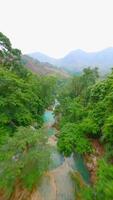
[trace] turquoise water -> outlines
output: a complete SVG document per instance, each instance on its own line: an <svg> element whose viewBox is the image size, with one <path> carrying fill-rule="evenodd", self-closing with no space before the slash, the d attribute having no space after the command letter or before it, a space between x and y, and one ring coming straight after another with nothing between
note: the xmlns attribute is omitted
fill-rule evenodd
<svg viewBox="0 0 113 200"><path fill-rule="evenodd" d="M55 135L56 131L56 129L54 128L48 128L48 136L50 136Z"/></svg>
<svg viewBox="0 0 113 200"><path fill-rule="evenodd" d="M69 162L73 169L79 171L82 176L84 180L86 183L90 183L90 176L86 166L84 162L84 160L82 156L76 153L75 155L74 153L74 156L69 158ZM51 150L52 154L51 152L51 160L50 169L56 168L61 165L64 161L64 157L58 152L57 147L53 147ZM44 117L44 122L48 124L54 124L55 120L54 116L53 111L47 110L46 112L45 110ZM55 134L57 130L54 128L50 126L48 129L48 135L51 136Z"/></svg>
<svg viewBox="0 0 113 200"><path fill-rule="evenodd" d="M54 115L52 111L46 110L48 111L45 111L43 118L45 123L54 123L55 122Z"/></svg>
<svg viewBox="0 0 113 200"><path fill-rule="evenodd" d="M63 164L64 160L63 154L62 156L58 151L56 147L52 147L54 148L51 148L51 153L52 151L51 156L51 162L49 166L50 171L51 170L56 168Z"/></svg>
<svg viewBox="0 0 113 200"><path fill-rule="evenodd" d="M84 162L84 160L82 156L76 153L74 156L75 164L75 170L79 171L83 178L86 183L90 183L90 175L88 170Z"/></svg>
<svg viewBox="0 0 113 200"><path fill-rule="evenodd" d="M63 154L62 156L58 151L56 146L52 146L54 147L51 147L51 161L49 167L50 170L54 169L63 164L64 160ZM48 110L46 112L45 110L44 116L44 120L45 124L53 125L55 121L53 112ZM47 128L48 137L49 136L50 138L53 134L54 136L57 131L56 129L50 126Z"/></svg>

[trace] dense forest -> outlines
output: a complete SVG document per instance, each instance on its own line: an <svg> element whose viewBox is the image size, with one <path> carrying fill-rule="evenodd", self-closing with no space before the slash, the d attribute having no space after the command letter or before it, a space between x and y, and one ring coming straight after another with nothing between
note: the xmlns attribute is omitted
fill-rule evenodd
<svg viewBox="0 0 113 200"><path fill-rule="evenodd" d="M21 51L17 49L13 49L9 39L4 35L0 32L0 194L3 195L2 199L9 198L14 189L16 183L18 183L27 188L32 189L37 182L46 170L47 170L49 161L49 150L47 144L47 137L42 126L43 124L43 114L45 109L52 103L53 99L53 94L54 88L56 81L55 77L48 77L50 76L42 77L34 74L25 68L21 60Z"/></svg>
<svg viewBox="0 0 113 200"><path fill-rule="evenodd" d="M96 170L95 179L92 183L88 185L75 178L76 200L113 200L113 70L109 75L104 78L99 77L98 68L91 69L90 67L83 70L81 74L77 76L72 76L62 80L54 76L40 76L30 71L23 65L21 51L17 49L12 48L10 41L4 34L0 33L0 196L2 200L6 199L10 199L16 185L19 184L31 191L40 180L42 176L48 169L50 158L50 150L47 142L48 138L45 130L43 126L43 112L51 106L56 98L59 102L54 111L57 119L57 127L59 130L57 146L59 151L65 156L69 156L73 153L80 153L84 158L88 156L95 155L96 161ZM96 141L103 149L99 158L96 154L93 141Z"/></svg>
<svg viewBox="0 0 113 200"><path fill-rule="evenodd" d="M63 84L62 89L59 89L58 99L60 103L57 107L55 112L59 117L59 122L60 132L58 142L58 149L62 152L67 156L71 155L72 152L77 152L83 155L82 156L95 154L95 150L93 147L93 141L95 140L103 147L104 151L101 156L98 160L97 164L96 179L92 185L92 186L81 185L79 180L78 192L76 196L77 199L86 200L98 200L102 199L105 200L109 200L113 199L113 71L104 79L100 79L97 68L92 69L88 68L83 70L83 72L80 76L76 76L71 79L68 83Z"/></svg>

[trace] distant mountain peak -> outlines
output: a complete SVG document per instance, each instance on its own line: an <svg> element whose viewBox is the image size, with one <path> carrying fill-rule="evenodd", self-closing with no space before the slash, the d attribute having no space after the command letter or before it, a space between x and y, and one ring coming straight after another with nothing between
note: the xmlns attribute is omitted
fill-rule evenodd
<svg viewBox="0 0 113 200"><path fill-rule="evenodd" d="M106 71L110 70L110 69L113 65L113 47L109 47L107 48L97 52L87 52L83 50L79 49L74 50L70 52L65 56L63 58L57 59L51 57L44 54L40 52L36 52L28 55L30 56L36 59L37 59L42 62L47 62L57 66L69 70L67 71L76 72L84 70L82 69L89 66L92 67L100 67L98 68L102 71Z"/></svg>
<svg viewBox="0 0 113 200"><path fill-rule="evenodd" d="M39 52L36 52L29 54L29 56L40 61L40 62L44 62L52 64L55 64L56 59L49 56L43 53Z"/></svg>

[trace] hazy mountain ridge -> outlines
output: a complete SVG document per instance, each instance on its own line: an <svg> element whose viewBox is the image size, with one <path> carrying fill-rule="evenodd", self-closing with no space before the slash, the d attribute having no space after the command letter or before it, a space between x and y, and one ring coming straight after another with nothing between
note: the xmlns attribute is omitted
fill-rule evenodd
<svg viewBox="0 0 113 200"><path fill-rule="evenodd" d="M29 55L29 56L40 61L40 62L44 62L49 63L54 65L56 62L58 60L47 55L40 52L35 52L30 54Z"/></svg>
<svg viewBox="0 0 113 200"><path fill-rule="evenodd" d="M59 59L57 59L53 58L41 53L37 52L28 55L30 56L36 59L37 59L42 62L48 62L62 68L67 69L67 70L76 72L78 71L82 71L82 69L89 66L94 67L99 67L100 70L105 72L109 70L113 67L113 47L112 47L105 49L101 51L95 52L86 52L82 50L78 49L79 50L72 51L64 57Z"/></svg>
<svg viewBox="0 0 113 200"><path fill-rule="evenodd" d="M65 78L70 76L67 72L62 69L59 69L51 64L50 64L46 62L44 63L43 61L43 63L26 55L23 55L22 57L24 65L31 70L36 73L37 73L41 75L58 75L64 77L65 77Z"/></svg>

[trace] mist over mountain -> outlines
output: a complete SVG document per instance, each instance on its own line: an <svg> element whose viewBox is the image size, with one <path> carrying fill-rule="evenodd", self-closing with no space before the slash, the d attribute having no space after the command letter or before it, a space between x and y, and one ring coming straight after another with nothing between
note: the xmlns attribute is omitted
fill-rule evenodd
<svg viewBox="0 0 113 200"><path fill-rule="evenodd" d="M30 57L26 55L23 55L22 58L22 60L24 64L24 66L34 72L39 74L40 75L46 76L47 75L55 75L59 76L63 78L68 78L70 76L69 73L66 73L68 72L62 69L60 69L47 62L41 62L38 60Z"/></svg>
<svg viewBox="0 0 113 200"><path fill-rule="evenodd" d="M64 57L59 59L57 59L50 57L45 54L38 52L32 53L28 55L31 56L31 57L37 59L42 62L47 62L51 64L55 65L58 67L63 68L69 71L74 72L78 72L84 70L82 69L89 66L93 68L93 67L97 67L101 70L100 71L106 72L110 70L113 66L113 47L111 47L106 49L105 49L101 51L95 52L86 52L80 49L73 51L72 51L69 53Z"/></svg>
<svg viewBox="0 0 113 200"><path fill-rule="evenodd" d="M43 53L39 52L35 52L28 55L35 59L39 60L41 62L50 63L51 64L55 64L57 61L57 59L51 57Z"/></svg>

